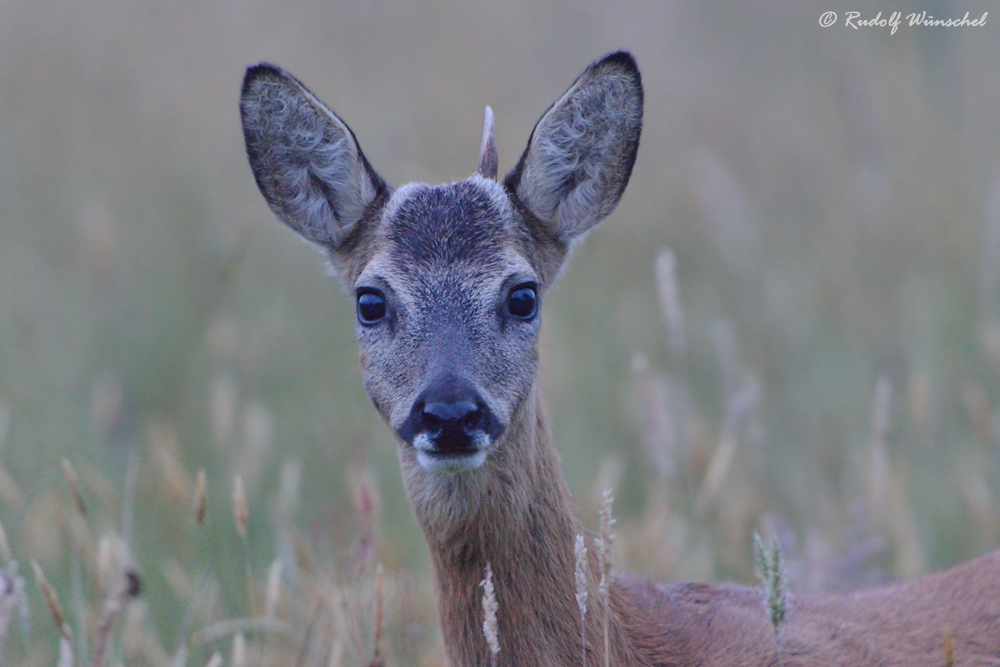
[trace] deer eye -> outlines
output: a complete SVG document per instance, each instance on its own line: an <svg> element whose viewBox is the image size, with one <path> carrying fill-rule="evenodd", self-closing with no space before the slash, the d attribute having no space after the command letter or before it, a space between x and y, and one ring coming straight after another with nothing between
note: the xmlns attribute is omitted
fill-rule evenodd
<svg viewBox="0 0 1000 667"><path fill-rule="evenodd" d="M386 306L384 296L376 290L369 288L363 288L357 292L357 314L359 322L364 325L371 325L375 324L384 318L386 314Z"/></svg>
<svg viewBox="0 0 1000 667"><path fill-rule="evenodd" d="M508 297L507 304L508 311L511 315L520 319L530 319L536 314L537 308L537 302L536 285L532 283L518 285L511 289Z"/></svg>

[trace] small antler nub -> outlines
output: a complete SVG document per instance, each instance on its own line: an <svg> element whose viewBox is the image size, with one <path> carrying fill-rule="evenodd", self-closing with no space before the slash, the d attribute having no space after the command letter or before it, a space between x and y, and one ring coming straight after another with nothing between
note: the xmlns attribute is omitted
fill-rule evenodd
<svg viewBox="0 0 1000 667"><path fill-rule="evenodd" d="M478 166L478 171L479 175L485 178L496 180L498 171L498 157L495 139L495 127L494 116L491 108L488 105L485 110L485 117L483 134Z"/></svg>

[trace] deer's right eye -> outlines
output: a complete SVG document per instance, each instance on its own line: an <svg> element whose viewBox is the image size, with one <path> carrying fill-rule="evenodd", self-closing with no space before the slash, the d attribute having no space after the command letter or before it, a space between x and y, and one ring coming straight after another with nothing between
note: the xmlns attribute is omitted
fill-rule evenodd
<svg viewBox="0 0 1000 667"><path fill-rule="evenodd" d="M376 324L384 318L386 314L386 306L384 296L378 291L371 289L359 290L357 297L357 315L361 324L368 325Z"/></svg>

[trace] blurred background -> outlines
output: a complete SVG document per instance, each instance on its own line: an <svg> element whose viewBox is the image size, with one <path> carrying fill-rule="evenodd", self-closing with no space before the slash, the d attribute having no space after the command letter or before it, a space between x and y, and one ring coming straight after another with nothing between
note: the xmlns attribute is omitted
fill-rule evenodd
<svg viewBox="0 0 1000 667"><path fill-rule="evenodd" d="M751 533L776 535L786 558L793 592L841 590L948 567L995 547L1000 536L1000 122L1000 4L938 0L906 7L900 29L844 27L845 11L886 18L894 7L866 2L472 2L305 1L296 3L7 0L0 9L0 520L6 531L5 576L23 586L30 624L0 600L0 651L7 664L54 664L61 640L27 564L37 560L60 598L75 661L83 665L106 643L107 664L204 665L217 650L227 664L368 664L376 647L376 607L385 607L379 658L391 664L443 665L426 549L402 489L392 438L371 407L357 374L353 302L325 272L321 255L272 218L247 167L238 115L239 82L249 61L270 60L293 72L351 126L372 165L391 183L452 181L475 172L484 105L494 109L502 174L516 163L536 119L591 60L625 47L638 58L646 91L645 131L631 183L617 211L582 246L547 301L542 340L542 384L564 468L585 523L595 528L601 490L615 489L616 565L662 579L733 579L753 583ZM120 571L138 571L143 591L114 614L110 640L99 632ZM909 27L904 16L913 10L943 17L990 14L984 28ZM248 499L245 539L230 506L236 475ZM205 470L205 520L196 518L199 469ZM820 28L819 16L836 10L837 24Z"/></svg>

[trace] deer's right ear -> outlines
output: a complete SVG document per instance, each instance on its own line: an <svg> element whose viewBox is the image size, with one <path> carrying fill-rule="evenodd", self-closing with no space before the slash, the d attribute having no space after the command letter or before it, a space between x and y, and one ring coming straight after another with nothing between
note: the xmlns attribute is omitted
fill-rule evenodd
<svg viewBox="0 0 1000 667"><path fill-rule="evenodd" d="M385 183L370 167L349 127L295 78L274 65L263 63L248 66L242 88L240 110L248 158L258 186L270 207L279 219L309 241L331 248L337 248L352 232L376 198L387 189Z"/></svg>
<svg viewBox="0 0 1000 667"><path fill-rule="evenodd" d="M543 115L534 128L527 147L518 164L505 178L505 189L516 194L521 203L567 244L578 238L608 215L617 204L628 182L637 153L642 125L643 93L640 75L634 58L627 52L620 51L607 55L591 64L565 93Z"/></svg>

